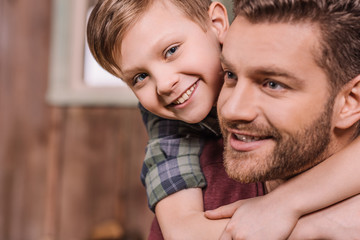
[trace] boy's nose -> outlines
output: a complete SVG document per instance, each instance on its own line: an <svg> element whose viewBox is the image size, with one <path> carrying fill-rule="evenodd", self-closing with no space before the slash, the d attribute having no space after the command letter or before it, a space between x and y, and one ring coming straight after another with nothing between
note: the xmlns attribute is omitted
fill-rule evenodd
<svg viewBox="0 0 360 240"><path fill-rule="evenodd" d="M179 81L179 76L176 74L163 74L162 76L158 77L157 78L156 83L157 91L158 95L163 96L161 95L168 96L175 90L177 85Z"/></svg>
<svg viewBox="0 0 360 240"><path fill-rule="evenodd" d="M219 113L221 117L230 121L240 121L249 122L253 121L257 118L258 114L258 109L256 106L256 94L254 90L250 88L243 86L239 86L232 89L226 89L222 94L221 98L222 104L219 108Z"/></svg>

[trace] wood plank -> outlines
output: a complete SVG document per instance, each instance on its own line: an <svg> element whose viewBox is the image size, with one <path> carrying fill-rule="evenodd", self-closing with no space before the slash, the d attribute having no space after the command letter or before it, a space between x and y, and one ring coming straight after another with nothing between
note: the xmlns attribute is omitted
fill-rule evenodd
<svg viewBox="0 0 360 240"><path fill-rule="evenodd" d="M152 214L146 207L145 191L140 182L139 177L140 168L144 155L144 147L147 140L138 109L96 108L87 109L83 108L70 108L67 112L64 153L61 188L61 207L59 233L59 239L77 240L90 238L92 232L98 225L110 220L115 220L125 229L126 233L136 233L145 238L148 231Z"/></svg>
<svg viewBox="0 0 360 240"><path fill-rule="evenodd" d="M0 239L13 240L69 240L74 239L78 240L89 239L95 227L109 220L114 220L123 226L126 232L140 234L144 239L147 234L152 214L147 208L144 189L140 183L139 177L146 141L146 135L137 109L101 108L59 108L49 107L45 101L45 92L47 87L49 51L51 2L47 0L19 1L0 0L0 159Z"/></svg>
<svg viewBox="0 0 360 240"><path fill-rule="evenodd" d="M45 210L44 229L43 234L41 240L50 240L57 239L58 231L59 210L60 202L59 200L60 196L60 186L61 178L60 180L62 161L62 146L64 146L64 134L65 113L65 109L61 108L53 107L51 110L51 122L50 127L48 132L49 140L47 159L48 160L47 167L46 191L45 202Z"/></svg>
<svg viewBox="0 0 360 240"><path fill-rule="evenodd" d="M0 195L0 239L15 239L38 240L41 235L44 213L46 170L47 130L49 109L44 103L44 96L47 83L48 51L50 28L49 21L50 6L49 1L44 0L24 1L7 1L1 0L1 9L2 23L0 31L2 36L0 44L1 48L0 110L1 114L0 125L1 138L0 157L1 170Z"/></svg>

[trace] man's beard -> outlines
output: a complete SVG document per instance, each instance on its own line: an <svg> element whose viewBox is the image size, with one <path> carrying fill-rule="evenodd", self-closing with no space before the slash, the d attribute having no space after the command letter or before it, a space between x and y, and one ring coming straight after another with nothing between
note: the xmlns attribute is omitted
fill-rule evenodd
<svg viewBox="0 0 360 240"><path fill-rule="evenodd" d="M245 123L241 121L237 122L230 122L220 118L220 124L223 132L225 149L224 154L224 163L227 174L232 178L241 182L246 183L260 181L265 181L279 179L287 179L314 166L325 159L330 141L331 124L331 120L333 109L333 99L330 99L326 105L324 111L319 118L314 121L308 126L300 130L293 134L283 133L271 125L267 126L251 123ZM272 151L262 154L250 152L243 152L235 151L230 145L228 141L228 135L225 127L254 133L258 136L270 136L275 145Z"/></svg>

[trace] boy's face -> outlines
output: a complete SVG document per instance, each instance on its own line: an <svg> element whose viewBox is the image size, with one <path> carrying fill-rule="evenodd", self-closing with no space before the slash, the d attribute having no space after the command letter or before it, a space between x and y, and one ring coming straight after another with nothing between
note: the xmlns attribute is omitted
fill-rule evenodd
<svg viewBox="0 0 360 240"><path fill-rule="evenodd" d="M212 27L208 27L206 32L196 23L188 18L174 5L168 1L154 1L153 5L144 14L134 26L126 33L121 46L121 55L117 60L123 74L122 78L128 84L144 107L155 114L165 118L176 119L191 123L195 123L204 119L216 102L222 83L222 72L219 59L220 45L216 32Z"/></svg>

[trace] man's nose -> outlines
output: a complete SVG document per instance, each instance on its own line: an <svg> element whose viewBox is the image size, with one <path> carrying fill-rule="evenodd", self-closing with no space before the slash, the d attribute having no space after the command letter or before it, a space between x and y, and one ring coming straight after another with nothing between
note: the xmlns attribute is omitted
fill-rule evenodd
<svg viewBox="0 0 360 240"><path fill-rule="evenodd" d="M224 102L219 108L219 113L222 118L233 121L239 121L250 122L255 120L258 115L258 108L256 105L257 99L257 93L255 89L248 85L243 84L243 85L238 84L235 88L229 89L222 89L226 92L222 92L220 98L224 98L218 101Z"/></svg>

